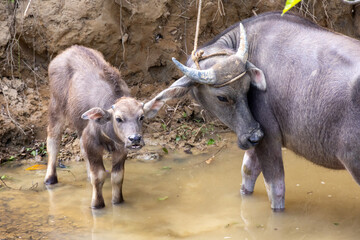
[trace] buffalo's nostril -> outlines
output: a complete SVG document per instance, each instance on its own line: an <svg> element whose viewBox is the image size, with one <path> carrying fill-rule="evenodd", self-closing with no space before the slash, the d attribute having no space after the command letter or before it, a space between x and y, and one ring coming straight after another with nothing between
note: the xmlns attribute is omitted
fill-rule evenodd
<svg viewBox="0 0 360 240"><path fill-rule="evenodd" d="M250 136L248 140L249 140L250 143L255 144L259 143L263 136L263 132L260 130L253 132L251 136Z"/></svg>
<svg viewBox="0 0 360 240"><path fill-rule="evenodd" d="M131 135L133 136L129 136L128 138L132 143L136 143L140 142L142 138L141 135Z"/></svg>
<svg viewBox="0 0 360 240"><path fill-rule="evenodd" d="M250 142L253 143L258 143L260 140L261 139L257 136L252 135L249 139Z"/></svg>

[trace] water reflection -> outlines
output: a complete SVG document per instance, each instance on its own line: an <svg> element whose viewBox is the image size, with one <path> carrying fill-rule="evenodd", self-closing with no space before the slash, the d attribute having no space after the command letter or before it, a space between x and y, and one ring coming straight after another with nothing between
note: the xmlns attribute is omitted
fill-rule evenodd
<svg viewBox="0 0 360 240"><path fill-rule="evenodd" d="M360 232L360 209L359 204L360 188L346 171L334 171L315 166L287 151L284 151L286 183L286 210L282 213L273 213L270 208L262 177L258 179L253 196L241 197L239 193L241 180L240 171L243 152L236 148L235 139L231 139L235 144L229 144L226 151L222 151L210 165L203 163L211 154L188 155L181 153L170 153L162 161L151 163L128 161L126 165L124 188L125 203L118 206L111 206L111 179L107 179L103 189L106 208L99 210L90 209L91 193L91 185L87 181L85 163L70 163L70 169L58 172L60 183L48 189L42 184L44 171L24 171L28 165L12 168L1 166L0 176L5 174L12 178L7 180L7 184L16 189L28 189L35 183L40 183L36 191L0 189L0 239L30 238L37 239L160 239L314 239L358 239Z"/></svg>

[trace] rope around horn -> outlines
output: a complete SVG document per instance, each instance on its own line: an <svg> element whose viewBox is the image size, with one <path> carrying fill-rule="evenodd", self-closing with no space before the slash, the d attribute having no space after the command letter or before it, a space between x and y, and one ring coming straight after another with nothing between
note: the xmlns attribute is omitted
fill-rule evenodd
<svg viewBox="0 0 360 240"><path fill-rule="evenodd" d="M201 69L199 63L199 61L212 57L216 56L229 55L230 55L229 53L225 52L221 52L212 54L207 56L203 56L204 52L203 50L196 52L197 51L198 43L198 39L200 24L201 14L202 0L199 0L198 12L197 19L195 36L194 43L194 49L191 54L191 57L195 64L198 70L200 70Z"/></svg>
<svg viewBox="0 0 360 240"><path fill-rule="evenodd" d="M191 54L192 59L195 63L198 69L200 70L199 61L204 52L205 51L200 51L196 53L198 42L199 29L200 25L201 14L202 0L199 0L198 11L196 27L195 37L194 42L194 49Z"/></svg>
<svg viewBox="0 0 360 240"><path fill-rule="evenodd" d="M199 61L212 57L217 56L230 55L232 55L226 52L221 52L212 54L205 56L203 56L204 52L205 51L201 50L197 52L199 30L200 24L201 12L202 0L199 0L198 12L197 19L196 29L194 43L194 49L191 54L191 57L194 62L199 70L201 70L199 63ZM216 88L222 87L231 83L239 79L243 76L245 75L246 71L231 79L230 81L229 81L219 85L214 85L214 87L218 87Z"/></svg>

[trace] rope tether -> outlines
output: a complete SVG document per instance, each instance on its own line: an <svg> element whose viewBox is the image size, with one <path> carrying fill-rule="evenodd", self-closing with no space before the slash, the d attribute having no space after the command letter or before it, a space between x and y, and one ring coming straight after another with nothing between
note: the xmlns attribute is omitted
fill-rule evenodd
<svg viewBox="0 0 360 240"><path fill-rule="evenodd" d="M192 59L196 65L199 71L200 69L199 61L212 57L217 56L226 55L230 55L229 53L223 52L212 54L207 56L203 56L204 52L203 50L196 52L197 51L198 43L198 39L200 24L201 14L202 0L199 0L198 12L197 19L196 29L194 43L194 49L191 54Z"/></svg>

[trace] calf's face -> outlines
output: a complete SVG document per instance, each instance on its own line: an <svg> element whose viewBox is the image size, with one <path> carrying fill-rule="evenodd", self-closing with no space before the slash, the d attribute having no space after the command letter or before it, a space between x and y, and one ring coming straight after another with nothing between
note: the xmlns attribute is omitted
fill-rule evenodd
<svg viewBox="0 0 360 240"><path fill-rule="evenodd" d="M142 136L142 125L144 118L143 104L136 100L132 98L120 98L112 107L113 112L112 117L112 121L114 130L118 138L122 140L127 148L135 149L140 148L145 145Z"/></svg>
<svg viewBox="0 0 360 240"><path fill-rule="evenodd" d="M112 105L111 109L106 110L98 107L93 108L84 113L81 117L84 119L92 120L101 125L106 123L111 122L114 131L116 135L124 144L126 148L133 149L138 149L145 145L142 136L142 124L144 119L144 115L143 104L135 99L130 97L123 97L118 99L114 105Z"/></svg>

